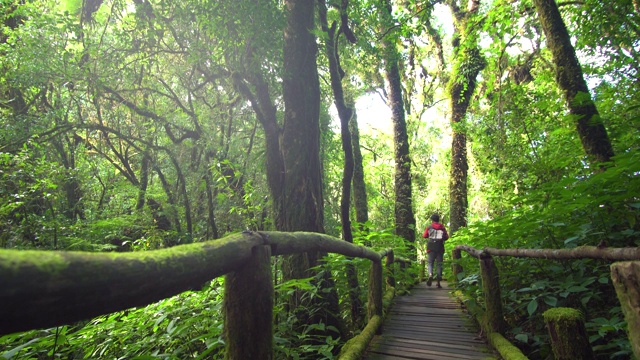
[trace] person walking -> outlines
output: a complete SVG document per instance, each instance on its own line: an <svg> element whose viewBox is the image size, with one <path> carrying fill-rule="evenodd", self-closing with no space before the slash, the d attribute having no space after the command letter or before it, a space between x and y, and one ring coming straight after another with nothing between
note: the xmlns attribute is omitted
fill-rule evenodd
<svg viewBox="0 0 640 360"><path fill-rule="evenodd" d="M439 222L440 218L438 214L433 214L430 218L432 222L429 226L427 226L422 235L423 238L428 238L427 247L428 275L427 286L431 286L433 279L433 269L434 261L436 262L437 272L437 287L441 288L440 282L442 279L442 266L444 251L444 243L449 237L445 226Z"/></svg>

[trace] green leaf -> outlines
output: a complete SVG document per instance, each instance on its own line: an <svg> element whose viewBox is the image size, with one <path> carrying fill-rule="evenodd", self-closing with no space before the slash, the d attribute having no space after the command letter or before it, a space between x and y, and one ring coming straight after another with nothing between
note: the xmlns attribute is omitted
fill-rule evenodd
<svg viewBox="0 0 640 360"><path fill-rule="evenodd" d="M39 338L35 338L37 339L33 339L28 342L10 350L4 353L1 357L4 359L12 359L18 352L34 343L39 342L37 341L42 340Z"/></svg>
<svg viewBox="0 0 640 360"><path fill-rule="evenodd" d="M558 299L555 297L551 296L547 296L544 298L544 302L548 305L552 307L556 307L557 305Z"/></svg>
<svg viewBox="0 0 640 360"><path fill-rule="evenodd" d="M519 341L524 343L528 343L528 338L529 338L527 334L521 334L523 333L515 335L515 339Z"/></svg>
<svg viewBox="0 0 640 360"><path fill-rule="evenodd" d="M538 305L537 298L535 298L531 300L527 307L527 309L529 316L531 316L535 313L538 308Z"/></svg>

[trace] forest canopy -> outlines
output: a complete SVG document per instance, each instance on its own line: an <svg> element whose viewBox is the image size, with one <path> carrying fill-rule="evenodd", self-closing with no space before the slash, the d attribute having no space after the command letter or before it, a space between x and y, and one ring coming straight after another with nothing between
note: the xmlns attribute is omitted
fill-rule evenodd
<svg viewBox="0 0 640 360"><path fill-rule="evenodd" d="M640 7L636 0L596 1L511 0L433 1L350 0L287 1L229 0L179 1L155 0L0 0L0 242L1 248L80 251L144 251L215 239L244 230L317 231L377 249L399 247L401 256L422 259L419 236L434 212L454 234L446 249L461 243L477 247L570 248L582 245L640 247L640 67ZM201 291L186 293L140 309L98 318L84 324L0 337L0 355L36 358L53 350L72 358L155 356L166 358L197 358L220 353L219 319L221 279L215 279ZM628 358L631 353L605 262L590 260L571 262L509 260L499 261L512 340L535 359L549 355L541 312L553 306L574 306L586 311L590 340L599 358ZM304 331L313 341L298 340L285 319L276 319L277 358L311 358L320 352L329 358L363 320L347 309L358 300L345 290L367 280L361 262L310 254L302 271L276 262L281 310L289 312L295 287L326 294L327 287L338 290L338 313L351 329L334 328L318 344L318 327ZM479 305L477 264L466 264L459 285L472 300L468 307ZM364 102L390 108L388 116L363 111ZM175 330L179 318L195 320ZM120 344L110 343L106 334L122 339ZM141 338L127 332L140 326ZM297 299L308 308L321 305Z"/></svg>

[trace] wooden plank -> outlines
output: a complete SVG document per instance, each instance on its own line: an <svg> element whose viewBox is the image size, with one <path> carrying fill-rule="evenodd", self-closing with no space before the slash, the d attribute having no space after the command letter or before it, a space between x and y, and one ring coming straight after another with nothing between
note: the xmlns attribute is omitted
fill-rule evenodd
<svg viewBox="0 0 640 360"><path fill-rule="evenodd" d="M446 283L443 284L444 289L430 288L423 283L414 288L410 294L396 298L388 314L382 329L383 333L373 339L363 359L372 360L402 360L406 359L423 360L462 360L495 359L494 355L490 353L485 343L479 339L475 328L469 321L457 302L450 297L446 287Z"/></svg>

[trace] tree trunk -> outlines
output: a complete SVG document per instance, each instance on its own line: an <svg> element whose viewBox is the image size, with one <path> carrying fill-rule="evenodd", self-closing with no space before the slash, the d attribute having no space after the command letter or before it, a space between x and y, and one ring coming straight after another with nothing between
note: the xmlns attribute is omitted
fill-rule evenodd
<svg viewBox="0 0 640 360"><path fill-rule="evenodd" d="M344 161L340 209L343 239L348 242L353 243L350 214L351 186L354 169L354 159L349 124L355 110L348 106L345 101L337 49L338 34L336 35L337 24L335 21L329 29L328 23L326 3L321 0L319 4L320 19L322 28L326 35L325 49L329 64L331 85L341 126L341 138L344 155ZM356 266L350 262L345 264L348 285L351 310L351 321L353 330L359 329L361 322L365 319L361 316L362 305L360 299L360 290Z"/></svg>
<svg viewBox="0 0 640 360"><path fill-rule="evenodd" d="M368 220L368 205L367 200L366 185L364 177L363 160L360 145L359 130L357 120L357 113L354 113L350 121L350 130L353 149L354 164L353 175L353 196L355 211L355 219L358 224L365 224ZM365 230L361 228L360 230Z"/></svg>
<svg viewBox="0 0 640 360"><path fill-rule="evenodd" d="M210 165L211 158L209 154L206 154L206 160L207 168L204 175L205 181L205 185L207 197L207 211L208 215L207 224L207 238L215 239L219 238L219 234L215 217L215 210L214 187L212 183L212 173L210 169L211 163Z"/></svg>
<svg viewBox="0 0 640 360"><path fill-rule="evenodd" d="M485 61L477 48L461 44L460 36L474 36L468 33L467 24L469 20L476 12L480 1L469 1L467 10L463 11L452 3L450 5L455 18L454 27L453 45L456 63L454 63L449 87L451 103L451 125L453 133L449 190L450 194L450 223L449 227L451 234L455 233L459 228L467 226L468 199L468 163L466 143L467 143L465 118L476 86L476 78L480 72L486 65ZM469 43L467 38L464 43Z"/></svg>
<svg viewBox="0 0 640 360"><path fill-rule="evenodd" d="M142 155L140 172L140 176L138 196L136 204L136 210L139 211L143 209L145 204L145 198L148 184L149 176L149 164L150 160L149 155L146 151Z"/></svg>
<svg viewBox="0 0 640 360"><path fill-rule="evenodd" d="M409 145L403 103L401 80L401 76L398 63L400 58L396 45L397 37L393 31L389 31L394 25L392 15L392 8L389 0L383 0L379 9L382 29L386 32L382 42L384 54L384 69L388 87L388 101L391 108L394 134L394 144L395 172L394 182L395 198L395 222L396 234L402 237L408 244L413 259L418 257L414 246L415 238L415 229L416 223L412 207L411 161L409 151Z"/></svg>
<svg viewBox="0 0 640 360"><path fill-rule="evenodd" d="M578 133L585 151L592 162L602 162L609 161L614 154L606 129L602 123L599 113L591 98L580 64L578 60L568 32L562 18L555 0L534 0L540 21L546 36L548 46L551 50L556 69L556 81L563 92L570 112L575 118Z"/></svg>
<svg viewBox="0 0 640 360"><path fill-rule="evenodd" d="M324 232L324 215L320 150L320 128L319 123L320 91L316 60L317 48L314 32L315 1L286 0L287 23L284 33L284 73L283 77L284 123L280 150L283 156L284 174L281 196L281 223L277 224L278 230L287 231L303 231ZM308 324L321 322L341 330L339 335L344 335L344 327L338 316L339 312L338 299L331 277L330 271L323 271L318 287L327 291L324 299L316 299L315 307L322 310L313 315L303 314ZM290 256L283 264L283 274L286 279L296 279L310 276L309 269L317 265L322 254L315 252Z"/></svg>

